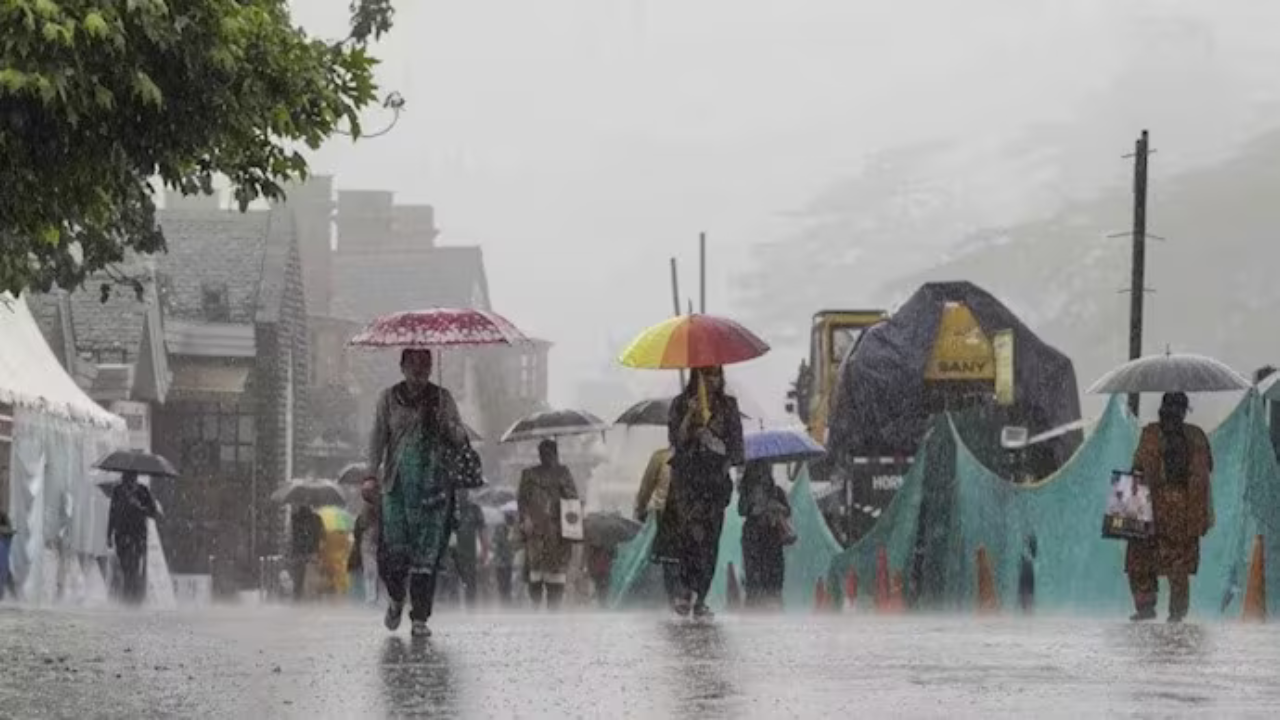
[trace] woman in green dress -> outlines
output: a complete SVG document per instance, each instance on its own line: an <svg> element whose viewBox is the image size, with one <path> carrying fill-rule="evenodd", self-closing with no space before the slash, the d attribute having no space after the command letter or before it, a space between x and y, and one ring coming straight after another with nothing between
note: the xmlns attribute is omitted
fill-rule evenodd
<svg viewBox="0 0 1280 720"><path fill-rule="evenodd" d="M390 597L385 619L386 628L393 631L399 627L407 595L411 603L410 617L413 636L429 636L427 623L432 611L437 574L452 532L455 508L454 490L441 466L441 451L447 443L457 447L469 444L455 401L447 390L429 382L434 358L429 350L409 349L401 354L401 367L405 380L384 391L378 400L369 453L371 472L379 479L382 493L381 527L378 557L379 573Z"/></svg>

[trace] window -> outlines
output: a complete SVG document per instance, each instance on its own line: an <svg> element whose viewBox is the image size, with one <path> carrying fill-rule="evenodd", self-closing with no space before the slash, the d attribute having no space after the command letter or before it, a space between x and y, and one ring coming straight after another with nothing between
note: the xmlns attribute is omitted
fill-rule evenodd
<svg viewBox="0 0 1280 720"><path fill-rule="evenodd" d="M204 319L209 322L230 322L230 307L226 285L222 283L203 283L202 288L202 308Z"/></svg>
<svg viewBox="0 0 1280 720"><path fill-rule="evenodd" d="M519 388L519 394L522 399L537 399L537 359L533 354L523 353L520 357Z"/></svg>
<svg viewBox="0 0 1280 720"><path fill-rule="evenodd" d="M181 467L194 476L221 477L247 473L253 468L255 445L255 419L249 408L243 408L235 403L187 403L182 405L179 423L180 427Z"/></svg>

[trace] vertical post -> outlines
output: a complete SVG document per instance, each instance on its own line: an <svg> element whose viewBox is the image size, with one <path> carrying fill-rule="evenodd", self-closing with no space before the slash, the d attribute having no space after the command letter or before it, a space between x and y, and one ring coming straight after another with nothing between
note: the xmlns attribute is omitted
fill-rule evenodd
<svg viewBox="0 0 1280 720"><path fill-rule="evenodd" d="M676 257L670 257L670 272L673 306L673 315L678 317L681 313L679 286L678 266ZM683 391L686 383L685 372L680 369L679 374L680 390Z"/></svg>
<svg viewBox="0 0 1280 720"><path fill-rule="evenodd" d="M699 238L700 268L700 301L699 312L705 314L707 310L706 303L706 232L701 232Z"/></svg>
<svg viewBox="0 0 1280 720"><path fill-rule="evenodd" d="M1136 143L1134 158L1134 203L1132 241L1131 296L1129 344L1129 360L1140 358L1143 350L1144 297L1145 291L1145 251L1148 149L1149 133L1144 129ZM1140 405L1139 394L1135 393L1129 395L1129 408L1134 415L1138 416Z"/></svg>

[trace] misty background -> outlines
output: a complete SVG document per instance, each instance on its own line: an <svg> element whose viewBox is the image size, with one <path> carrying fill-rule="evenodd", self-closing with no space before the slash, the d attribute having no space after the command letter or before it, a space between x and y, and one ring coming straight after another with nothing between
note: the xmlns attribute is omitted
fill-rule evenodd
<svg viewBox="0 0 1280 720"><path fill-rule="evenodd" d="M482 244L494 306L528 332L553 341L550 400L610 416L643 395L675 391L673 374L625 371L614 358L636 331L671 314L667 258L680 257L683 293L696 299L698 231L709 233L709 311L741 319L774 345L773 354L730 372L749 404L781 419L784 393L806 351L809 317L823 307L891 307L927 279L970 279L990 290L1042 336L1075 359L1082 388L1127 354L1128 239L1105 237L1130 226L1130 152L1141 128L1153 132L1148 230L1169 240L1149 243L1147 352L1172 348L1214 354L1246 373L1280 356L1271 334L1278 220L1280 51L1272 38L1280 5L1235 0L1210 3L1006 0L851 3L838 0L441 0L397 3L396 28L376 49L384 91L400 91L408 106L390 135L358 142L333 141L312 158L313 172L334 174L339 189L394 189L399 202L433 204L443 233L439 241ZM316 35L340 37L348 17L346 2L293 2L295 19ZM391 117L370 112L365 129L375 131Z"/></svg>

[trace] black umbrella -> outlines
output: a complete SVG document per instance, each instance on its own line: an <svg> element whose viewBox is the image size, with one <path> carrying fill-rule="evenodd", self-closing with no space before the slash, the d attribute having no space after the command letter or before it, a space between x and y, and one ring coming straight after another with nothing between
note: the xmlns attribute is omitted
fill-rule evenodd
<svg viewBox="0 0 1280 720"><path fill-rule="evenodd" d="M343 485L360 485L371 475L367 464L363 463L354 463L347 466L339 473L338 484Z"/></svg>
<svg viewBox="0 0 1280 720"><path fill-rule="evenodd" d="M621 414L615 421L614 425L637 426L653 426L666 427L669 421L670 406L674 398L655 398L641 401L633 405ZM750 420L750 416L740 411L740 418Z"/></svg>
<svg viewBox="0 0 1280 720"><path fill-rule="evenodd" d="M665 427L668 423L672 398L655 398L641 401L633 405L621 414L615 421L615 425L638 426L661 426Z"/></svg>
<svg viewBox="0 0 1280 720"><path fill-rule="evenodd" d="M135 473L141 475L156 477L176 478L179 474L176 468L164 457L138 449L114 451L96 463L95 467L103 471L123 473Z"/></svg>
<svg viewBox="0 0 1280 720"><path fill-rule="evenodd" d="M346 504L346 499L337 483L330 480L316 479L295 479L272 494L272 500L279 503L290 505L303 505L315 507L322 507L331 505L342 506Z"/></svg>
<svg viewBox="0 0 1280 720"><path fill-rule="evenodd" d="M588 412L576 410L552 410L535 413L519 420L502 436L501 442L506 443L588 434L607 431L608 426L604 421Z"/></svg>
<svg viewBox="0 0 1280 720"><path fill-rule="evenodd" d="M613 547L630 540L638 534L642 526L639 522L623 516L615 512L597 512L586 515L583 522L584 542L592 546L608 548Z"/></svg>

